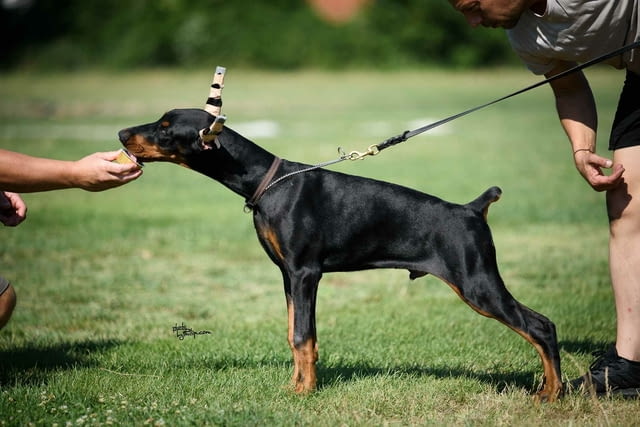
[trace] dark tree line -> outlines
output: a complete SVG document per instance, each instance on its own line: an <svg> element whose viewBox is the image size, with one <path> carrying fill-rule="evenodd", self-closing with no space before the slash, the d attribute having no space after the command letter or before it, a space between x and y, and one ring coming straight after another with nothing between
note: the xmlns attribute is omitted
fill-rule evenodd
<svg viewBox="0 0 640 427"><path fill-rule="evenodd" d="M462 16L455 12L446 0L375 0L351 21L340 25L325 22L302 0L148 0L4 0L0 13L0 31L2 39L0 66L5 69L15 67L68 70L89 67L125 68L163 66L198 67L212 62L273 69L373 67L390 68L426 65L466 67L471 66L487 66L515 62L502 31L469 28Z"/></svg>

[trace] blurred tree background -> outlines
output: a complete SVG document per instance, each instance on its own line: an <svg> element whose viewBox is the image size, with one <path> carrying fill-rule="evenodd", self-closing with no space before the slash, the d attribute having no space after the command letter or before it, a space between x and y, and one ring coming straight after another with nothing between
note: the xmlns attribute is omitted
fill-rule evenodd
<svg viewBox="0 0 640 427"><path fill-rule="evenodd" d="M0 65L1 69L70 70L92 68L129 69L139 67L198 67L212 62L240 66L285 70L305 68L322 68L327 69L364 67L395 68L430 65L463 67L499 65L516 62L502 31L470 28L462 17L444 0L354 0L362 6L356 14L343 20L328 19L311 4L337 3L341 0L271 0L263 2L251 0L1 0L0 27L2 42Z"/></svg>

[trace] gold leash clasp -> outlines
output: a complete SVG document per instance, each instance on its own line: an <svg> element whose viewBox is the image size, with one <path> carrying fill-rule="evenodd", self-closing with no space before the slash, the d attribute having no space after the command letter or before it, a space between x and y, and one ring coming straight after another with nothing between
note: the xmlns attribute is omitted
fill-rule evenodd
<svg viewBox="0 0 640 427"><path fill-rule="evenodd" d="M367 156L373 156L377 155L380 151L377 146L378 145L374 144L368 147L367 151L363 152L353 151L347 154L341 148L337 148L340 154L342 159L355 161L356 160L363 160Z"/></svg>

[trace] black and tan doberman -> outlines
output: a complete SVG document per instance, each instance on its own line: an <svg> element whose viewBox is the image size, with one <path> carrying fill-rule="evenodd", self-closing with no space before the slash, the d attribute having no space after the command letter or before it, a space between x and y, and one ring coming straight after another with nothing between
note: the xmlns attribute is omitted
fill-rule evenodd
<svg viewBox="0 0 640 427"><path fill-rule="evenodd" d="M498 320L519 334L535 347L541 358L544 371L543 388L537 393L541 401L554 401L562 392L559 352L554 324L547 318L516 301L505 287L498 270L494 245L486 217L489 205L500 197L501 190L493 186L467 205L454 204L406 187L320 168L293 175L264 191L265 184L285 175L305 169L308 165L280 159L227 127L222 128L215 142L205 142L198 131L210 127L215 117L202 109L177 109L168 112L155 122L121 130L118 135L122 143L141 162L161 161L172 162L209 176L251 202L258 239L271 259L281 269L288 310L288 339L293 355L294 365L293 382L296 392L307 392L315 389L318 352L315 317L317 288L323 273L382 268L407 269L411 280L430 273L447 283L469 306L482 315Z"/></svg>

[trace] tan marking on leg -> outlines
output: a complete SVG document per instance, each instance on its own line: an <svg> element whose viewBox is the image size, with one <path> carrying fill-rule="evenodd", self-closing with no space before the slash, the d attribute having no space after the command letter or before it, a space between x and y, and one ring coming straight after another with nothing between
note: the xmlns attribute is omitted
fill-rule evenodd
<svg viewBox="0 0 640 427"><path fill-rule="evenodd" d="M540 345L534 341L530 335L523 331L518 329L474 305L470 303L467 299L463 297L458 287L445 280L442 280L453 289L456 294L475 311L483 316L497 320L517 333L521 336L535 348L539 355L543 366L543 389L538 392L535 399L540 402L554 402L561 396L563 388L561 379L555 370L553 362L545 353Z"/></svg>
<svg viewBox="0 0 640 427"><path fill-rule="evenodd" d="M293 303L289 297L287 297L288 323L288 341L292 352L294 368L292 378L292 384L296 393L308 393L315 390L317 381L316 374L316 363L318 359L318 346L315 338L311 338L302 344L296 347L294 343L295 317L295 308Z"/></svg>
<svg viewBox="0 0 640 427"><path fill-rule="evenodd" d="M316 363L318 359L318 346L314 339L309 339L297 348L294 349L294 353L297 353L297 358L300 362L300 376L295 386L296 393L308 393L314 391L316 388L317 381L316 372Z"/></svg>
<svg viewBox="0 0 640 427"><path fill-rule="evenodd" d="M561 396L563 388L561 379L557 374L554 368L554 365L551 359L547 357L541 346L533 340L531 336L523 331L517 329L503 322L501 322L520 335L536 349L540 357L543 367L543 386L542 390L538 391L536 395L536 401L541 402L546 402L551 403L557 400Z"/></svg>

